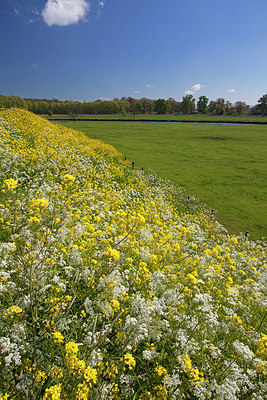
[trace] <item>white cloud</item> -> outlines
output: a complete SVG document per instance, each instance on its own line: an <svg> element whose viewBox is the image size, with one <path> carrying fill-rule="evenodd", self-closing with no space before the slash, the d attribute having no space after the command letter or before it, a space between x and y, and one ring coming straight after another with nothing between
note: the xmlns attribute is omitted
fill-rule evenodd
<svg viewBox="0 0 267 400"><path fill-rule="evenodd" d="M205 86L203 85L202 85L198 83L199 84L195 84L192 88L193 91L198 91Z"/></svg>
<svg viewBox="0 0 267 400"><path fill-rule="evenodd" d="M146 84L146 88L147 86L149 88L153 86L150 84Z"/></svg>
<svg viewBox="0 0 267 400"><path fill-rule="evenodd" d="M37 68L37 64L33 63L32 66L32 68L33 70Z"/></svg>
<svg viewBox="0 0 267 400"><path fill-rule="evenodd" d="M42 16L45 22L49 26L56 25L61 26L65 26L77 23L81 20L84 19L90 8L89 3L85 0L47 0L45 7L42 11Z"/></svg>
<svg viewBox="0 0 267 400"><path fill-rule="evenodd" d="M227 92L230 93L235 93L236 91L236 89L232 88L234 89L228 89Z"/></svg>
<svg viewBox="0 0 267 400"><path fill-rule="evenodd" d="M99 7L103 8L105 4L105 1L99 1Z"/></svg>
<svg viewBox="0 0 267 400"><path fill-rule="evenodd" d="M139 90L135 90L134 92L135 94L139 94L141 92Z"/></svg>
<svg viewBox="0 0 267 400"><path fill-rule="evenodd" d="M204 88L204 85L203 85L199 83L198 83L194 85L190 88L190 89L184 92L184 93L188 95L188 94L192 94L192 95L197 91L198 91L203 88Z"/></svg>
<svg viewBox="0 0 267 400"><path fill-rule="evenodd" d="M194 94L194 91L190 90L188 90L183 93L189 95L191 94Z"/></svg>

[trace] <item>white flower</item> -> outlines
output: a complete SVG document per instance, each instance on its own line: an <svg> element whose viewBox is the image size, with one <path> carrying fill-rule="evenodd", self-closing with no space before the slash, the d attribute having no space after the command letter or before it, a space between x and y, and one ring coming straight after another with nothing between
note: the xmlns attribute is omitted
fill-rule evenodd
<svg viewBox="0 0 267 400"><path fill-rule="evenodd" d="M240 355L246 360L252 360L254 357L254 353L250 350L248 346L241 342L237 340L233 343L233 346L236 352Z"/></svg>

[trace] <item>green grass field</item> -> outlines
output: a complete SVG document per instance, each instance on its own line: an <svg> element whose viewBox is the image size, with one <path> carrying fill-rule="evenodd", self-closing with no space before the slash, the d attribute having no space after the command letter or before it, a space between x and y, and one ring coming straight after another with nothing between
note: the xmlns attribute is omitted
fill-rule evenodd
<svg viewBox="0 0 267 400"><path fill-rule="evenodd" d="M136 114L135 117L131 114L122 115L120 114L113 114L93 115L88 114L84 115L78 115L77 118L80 119L99 119L104 120L108 119L115 120L140 120L177 121L186 122L184 121L193 122L197 121L206 122L220 122L225 123L229 122L258 123L267 123L267 117L256 116L246 115L241 116L235 115L232 116L226 115L219 116L215 115L184 115L166 114L162 115L154 114ZM46 118L51 119L70 119L70 115L55 115Z"/></svg>
<svg viewBox="0 0 267 400"><path fill-rule="evenodd" d="M246 232L248 230L252 239L258 239L267 234L266 183L266 142L267 128L263 126L256 127L242 126L215 126L193 125L151 124L142 124L107 122L65 122L64 125L85 132L89 137L100 139L107 143L111 144L138 167L150 168L156 171L160 177L171 180L176 184L183 187L187 192L217 211L216 218L232 233Z"/></svg>

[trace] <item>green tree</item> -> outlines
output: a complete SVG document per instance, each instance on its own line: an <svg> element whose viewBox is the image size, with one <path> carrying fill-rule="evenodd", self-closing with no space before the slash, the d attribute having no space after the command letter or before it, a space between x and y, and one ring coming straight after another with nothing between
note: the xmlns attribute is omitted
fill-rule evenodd
<svg viewBox="0 0 267 400"><path fill-rule="evenodd" d="M241 101L237 101L234 106L235 108L235 112L240 115L240 114L245 112L247 107L246 103Z"/></svg>
<svg viewBox="0 0 267 400"><path fill-rule="evenodd" d="M216 111L216 102L213 100L211 100L208 106L208 112L211 113L215 113Z"/></svg>
<svg viewBox="0 0 267 400"><path fill-rule="evenodd" d="M170 98L167 100L169 104L168 111L169 109L169 113L173 114L178 113L178 104L176 100L172 98Z"/></svg>
<svg viewBox="0 0 267 400"><path fill-rule="evenodd" d="M195 111L195 99L192 94L187 94L189 95L184 96L182 101L181 103L182 113L185 114L189 114Z"/></svg>
<svg viewBox="0 0 267 400"><path fill-rule="evenodd" d="M157 114L166 114L168 109L168 102L164 99L158 99L155 103L155 110Z"/></svg>
<svg viewBox="0 0 267 400"><path fill-rule="evenodd" d="M145 113L145 111L143 103L139 100L138 99L135 103L135 107L136 113L140 114L141 113Z"/></svg>
<svg viewBox="0 0 267 400"><path fill-rule="evenodd" d="M265 115L267 114L267 94L263 95L258 101L258 108L260 112L260 114Z"/></svg>
<svg viewBox="0 0 267 400"><path fill-rule="evenodd" d="M235 108L233 104L231 102L227 101L225 103L225 112L227 115L231 115L234 114L235 110Z"/></svg>
<svg viewBox="0 0 267 400"><path fill-rule="evenodd" d="M205 96L200 96L198 101L197 104L197 109L199 113L206 114L208 110L208 103L209 99Z"/></svg>
<svg viewBox="0 0 267 400"><path fill-rule="evenodd" d="M225 113L225 99L221 98L217 98L216 101L216 113L217 115L221 115Z"/></svg>

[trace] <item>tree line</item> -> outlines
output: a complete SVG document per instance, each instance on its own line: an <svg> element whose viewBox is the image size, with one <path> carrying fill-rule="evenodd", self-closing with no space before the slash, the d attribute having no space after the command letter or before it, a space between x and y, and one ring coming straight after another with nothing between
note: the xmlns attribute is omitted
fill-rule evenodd
<svg viewBox="0 0 267 400"><path fill-rule="evenodd" d="M0 108L7 108L14 107L23 108L37 114L46 114L50 115L57 114L69 114L74 118L79 114L119 114L126 115L127 113L140 114L154 113L161 114L191 114L195 113L221 115L247 114L256 115L267 115L267 94L263 95L255 106L250 106L241 101L236 101L234 104L222 98L218 98L215 100L210 100L205 96L200 96L197 101L192 94L184 95L182 101L177 101L173 98L152 100L147 98L136 99L132 97L122 97L121 99L115 98L112 100L98 100L90 102L68 101L69 100L61 101L57 99L38 99L22 98L18 96L10 96L0 95Z"/></svg>

